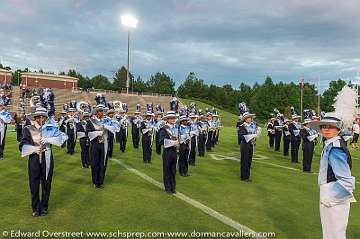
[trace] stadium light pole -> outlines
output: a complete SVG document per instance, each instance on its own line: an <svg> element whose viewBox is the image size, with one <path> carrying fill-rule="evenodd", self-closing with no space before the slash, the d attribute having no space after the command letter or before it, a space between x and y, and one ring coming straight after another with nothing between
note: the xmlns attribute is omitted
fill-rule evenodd
<svg viewBox="0 0 360 239"><path fill-rule="evenodd" d="M127 82L126 80L127 95L129 92L129 83L130 77L129 73L130 63L130 35L131 29L135 29L137 27L138 21L135 17L130 14L126 14L121 16L121 23L127 28L128 32L128 40L127 59Z"/></svg>

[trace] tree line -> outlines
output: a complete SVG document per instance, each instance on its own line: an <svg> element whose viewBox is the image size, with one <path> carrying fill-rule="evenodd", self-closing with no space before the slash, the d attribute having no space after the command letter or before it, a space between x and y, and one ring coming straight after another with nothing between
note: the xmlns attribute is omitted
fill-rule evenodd
<svg viewBox="0 0 360 239"><path fill-rule="evenodd" d="M190 72L183 82L175 90L175 82L170 76L163 72L158 72L150 76L149 80L143 80L139 75L136 79L130 71L129 76L130 80L129 90L140 93L147 92L175 95L181 98L185 98L197 100L207 103L217 108L220 108L238 114L238 103L245 102L252 112L256 114L258 118L262 120L267 119L275 107L285 115L290 116L290 106L294 106L298 114L301 114L300 109L300 94L301 84L292 82L280 82L274 83L269 75L262 84L257 82L252 85L241 82L237 88L229 84L221 86L212 84L208 85L203 79L198 78L194 72ZM120 91L126 89L127 69L123 66L115 72L112 79L100 74L91 78L80 73L72 69L67 72L60 72L59 75L66 75L78 78L78 87L85 89L92 89L90 88ZM349 86L356 87L350 82L346 83L343 79L339 79L330 82L328 87L320 96L320 105L321 111L329 112L334 110L332 105L337 94L347 83ZM303 109L312 109L316 111L318 107L318 92L315 84L305 82L303 85ZM12 80L14 85L18 84L21 72L29 72L28 67L23 70L14 70ZM38 72L50 74L55 74L52 72L44 72L41 68ZM0 64L0 68L11 70L11 67L5 67Z"/></svg>
<svg viewBox="0 0 360 239"><path fill-rule="evenodd" d="M224 109L235 114L239 114L238 105L241 101L246 103L251 112L255 113L260 120L267 120L275 108L289 117L291 114L290 107L294 106L298 114L301 114L301 87L303 87L303 109L309 109L317 111L318 107L318 98L319 94L315 85L307 82L302 85L291 82L282 82L274 83L271 77L267 76L263 84L257 83L251 86L243 82L237 88L233 88L232 85L226 84L222 86L218 86L213 84L208 85L201 79L198 78L192 71L186 78L184 82L177 88L177 95L180 97L200 100L215 107ZM330 81L328 88L320 95L320 110L326 112L330 112L334 110L333 106L334 100L338 93L347 83L341 79ZM349 86L355 87L350 81Z"/></svg>

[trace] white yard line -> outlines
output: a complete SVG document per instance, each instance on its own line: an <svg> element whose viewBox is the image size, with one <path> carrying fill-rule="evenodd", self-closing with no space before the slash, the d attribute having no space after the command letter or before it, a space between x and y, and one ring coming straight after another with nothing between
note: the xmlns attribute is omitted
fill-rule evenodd
<svg viewBox="0 0 360 239"><path fill-rule="evenodd" d="M175 194L173 194L175 197L189 204L194 207L199 209L205 213L227 225L237 230L237 231L241 231L247 233L256 234L256 232L246 226L243 225L224 215L191 198L183 194L183 193L178 192ZM133 168L122 161L114 158L110 159L116 163L120 165L134 174L138 176L152 184L162 189L164 189L164 188L163 184L157 181L151 177L134 168Z"/></svg>
<svg viewBox="0 0 360 239"><path fill-rule="evenodd" d="M280 168L296 171L300 171L300 172L302 171L296 168L284 166L278 164L262 161L263 159L267 159L268 157L258 154L254 154L253 160L252 161L263 164L269 165ZM240 159L236 157L230 156L226 156L215 154L210 154L210 157L214 159L215 160L231 160L240 162ZM314 174L316 174L315 172Z"/></svg>

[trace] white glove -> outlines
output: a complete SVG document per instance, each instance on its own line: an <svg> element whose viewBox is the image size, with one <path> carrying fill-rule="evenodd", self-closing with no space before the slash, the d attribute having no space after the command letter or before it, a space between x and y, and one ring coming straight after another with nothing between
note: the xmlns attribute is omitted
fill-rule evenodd
<svg viewBox="0 0 360 239"><path fill-rule="evenodd" d="M41 138L40 142L41 144L45 144L49 142L48 141L46 138Z"/></svg>

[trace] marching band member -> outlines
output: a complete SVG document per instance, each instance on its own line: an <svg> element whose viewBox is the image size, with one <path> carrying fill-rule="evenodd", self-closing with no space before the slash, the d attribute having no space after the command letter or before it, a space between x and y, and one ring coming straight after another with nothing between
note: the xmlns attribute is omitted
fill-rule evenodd
<svg viewBox="0 0 360 239"><path fill-rule="evenodd" d="M177 153L177 148L179 145L178 131L175 125L176 117L176 113L173 111L168 111L165 117L166 121L166 125L160 129L160 143L164 146L162 155L163 163L163 173L164 187L166 192L172 194L176 194L176 175Z"/></svg>
<svg viewBox="0 0 360 239"><path fill-rule="evenodd" d="M145 120L142 121L141 124L142 143L143 159L144 163L151 163L152 149L153 134L154 128L154 124L152 119L153 115L154 114L150 111L147 111L145 115Z"/></svg>
<svg viewBox="0 0 360 239"><path fill-rule="evenodd" d="M30 113L26 113L25 116L23 124L23 127L21 128L23 128L28 125L31 125L31 119L30 121L31 115Z"/></svg>
<svg viewBox="0 0 360 239"><path fill-rule="evenodd" d="M77 137L79 139L81 150L81 157L82 167L85 168L89 168L90 162L90 155L89 148L90 144L87 130L86 129L87 122L89 119L92 113L84 112L82 114L82 120L76 123L76 127Z"/></svg>
<svg viewBox="0 0 360 239"><path fill-rule="evenodd" d="M24 118L24 114L25 113L21 112L18 114L14 113L15 126L16 134L16 138L18 142L21 142L22 136L23 123L25 119Z"/></svg>
<svg viewBox="0 0 360 239"><path fill-rule="evenodd" d="M189 148L190 140L190 128L188 124L188 123L189 118L185 115L183 115L179 117L178 124L179 122L178 129L179 141L180 145L179 150L179 156L178 163L179 171L180 175L185 177L189 176L188 171L189 152L190 146Z"/></svg>
<svg viewBox="0 0 360 239"><path fill-rule="evenodd" d="M32 215L34 217L47 215L48 211L48 204L50 195L54 164L52 149L51 145L61 146L67 137L64 133L60 131L56 123L52 121L46 122L48 116L46 108L38 107L33 115L34 120L33 124L25 126L23 132L23 136L19 147L22 157L29 156L28 165L29 181L31 194L32 208ZM41 198L40 197L40 184L42 189Z"/></svg>
<svg viewBox="0 0 360 239"><path fill-rule="evenodd" d="M133 145L135 149L138 149L140 140L140 128L142 119L140 115L141 114L140 109L140 104L137 104L136 109L136 110L134 113L134 115L131 120L132 128L132 137Z"/></svg>
<svg viewBox="0 0 360 239"><path fill-rule="evenodd" d="M237 136L238 141L238 145L240 145L241 141L240 132L239 130L241 125L243 124L243 120L242 115L240 115L238 120L236 124L237 134L238 138Z"/></svg>
<svg viewBox="0 0 360 239"><path fill-rule="evenodd" d="M198 119L198 115L194 113L190 113L189 118L190 116L190 135L191 139L190 148L189 161L189 165L195 166L196 156L196 150L198 141L199 133L199 125L197 121Z"/></svg>
<svg viewBox="0 0 360 239"><path fill-rule="evenodd" d="M178 113L179 106L179 102L177 98L176 97L172 97L174 98L170 101L170 110L176 112L174 113Z"/></svg>
<svg viewBox="0 0 360 239"><path fill-rule="evenodd" d="M109 102L108 105L108 109L106 113L108 120L112 121L113 124L118 124L118 122L114 117L115 111L113 107L114 106L110 104L113 102ZM112 158L113 153L114 135L115 134L109 133L108 136L108 154L107 152L108 158ZM121 126L117 127L120 128L120 127Z"/></svg>
<svg viewBox="0 0 360 239"><path fill-rule="evenodd" d="M211 112L208 112L207 115L208 132L207 136L206 145L206 151L212 151L213 135L214 137L215 129L213 120L213 116Z"/></svg>
<svg viewBox="0 0 360 239"><path fill-rule="evenodd" d="M201 114L199 117L199 121L200 120L198 124L199 129L198 146L198 156L203 157L205 154L205 147L208 135L208 123L206 120L205 116Z"/></svg>
<svg viewBox="0 0 360 239"><path fill-rule="evenodd" d="M339 135L343 127L343 122L336 116L328 114L319 121L312 121L310 126L314 128L319 128L325 140L325 145L321 155L318 182L320 189L320 213L323 235L323 239L346 239L346 231L350 209L350 203L356 202L353 193L355 186L355 178L351 175L352 161L350 153L346 146L344 141Z"/></svg>
<svg viewBox="0 0 360 239"><path fill-rule="evenodd" d="M161 111L157 111L157 113L155 121L155 137L156 153L160 155L161 155L161 145L159 139L159 135L160 129L164 126L166 122L163 119L163 112Z"/></svg>
<svg viewBox="0 0 360 239"><path fill-rule="evenodd" d="M4 102L1 98L0 101L0 160L2 160L4 156L4 150L6 138L7 124L9 124L12 120L12 118L10 112L7 111L5 107L6 107L6 102Z"/></svg>
<svg viewBox="0 0 360 239"><path fill-rule="evenodd" d="M214 140L213 146L215 146L217 143L219 138L221 125L219 115L217 111L215 111L214 115L213 113L213 118L215 130L214 136L215 135L213 138Z"/></svg>
<svg viewBox="0 0 360 239"><path fill-rule="evenodd" d="M253 117L256 115L249 112L245 112L243 115L244 122L243 123L239 128L241 140L240 149L241 156L240 171L240 177L242 181L250 182L250 173L253 154L254 146L256 139L260 134L260 133L256 124L253 120Z"/></svg>
<svg viewBox="0 0 360 239"><path fill-rule="evenodd" d="M64 121L66 120L67 116L67 111L64 110L60 112L60 116L58 120L59 129L63 132L65 133L65 126Z"/></svg>
<svg viewBox="0 0 360 239"><path fill-rule="evenodd" d="M298 163L298 152L301 141L300 131L301 127L299 120L302 117L297 115L293 107L291 107L292 115L292 120L293 120L289 125L289 131L291 135L290 137L291 145L291 159L292 163Z"/></svg>
<svg viewBox="0 0 360 239"><path fill-rule="evenodd" d="M356 118L354 122L353 121L352 132L353 138L351 142L351 145L353 149L356 148L358 148L357 143L359 137L360 131L359 118Z"/></svg>
<svg viewBox="0 0 360 239"><path fill-rule="evenodd" d="M95 188L103 188L103 185L106 171L108 156L108 135L116 132L116 126L112 124L112 121L103 116L106 109L104 105L101 104L96 106L93 110L94 117L87 121L86 127L90 141L90 160L92 175L92 181Z"/></svg>
<svg viewBox="0 0 360 239"><path fill-rule="evenodd" d="M311 172L311 168L312 160L314 152L315 144L317 136L318 136L316 131L310 128L309 127L309 123L313 120L309 119L304 119L303 126L300 131L300 133L302 140L303 160L303 171L306 172Z"/></svg>
<svg viewBox="0 0 360 239"><path fill-rule="evenodd" d="M275 119L273 124L275 132L274 138L275 150L276 151L280 151L280 147L282 134L282 129L283 125L282 118L282 114L276 109L275 109L277 112L276 119Z"/></svg>
<svg viewBox="0 0 360 239"><path fill-rule="evenodd" d="M67 110L66 112L65 108L68 108L66 103L65 105L64 103L63 109L64 107L64 110L60 112L60 116L58 120L58 123L60 131L61 131L65 133L66 133L66 126L65 121L67 118ZM64 148L66 145L66 140L61 147L62 148Z"/></svg>
<svg viewBox="0 0 360 239"><path fill-rule="evenodd" d="M128 134L128 126L129 122L126 114L126 110L124 109L120 109L120 120L119 118L120 129L118 133L119 137L120 150L121 152L125 152L127 140Z"/></svg>
<svg viewBox="0 0 360 239"><path fill-rule="evenodd" d="M66 129L66 133L68 137L67 144L67 154L73 155L75 153L76 137L76 124L78 121L75 117L76 108L70 107L69 106L68 112L68 116L66 120L64 121Z"/></svg>
<svg viewBox="0 0 360 239"><path fill-rule="evenodd" d="M289 148L291 139L291 135L289 129L290 120L286 119L284 120L283 133L283 152L284 156L288 156L289 154Z"/></svg>
<svg viewBox="0 0 360 239"><path fill-rule="evenodd" d="M267 129L269 140L269 145L272 149L274 147L275 137L275 130L274 125L275 119L273 116L269 121L267 125Z"/></svg>

